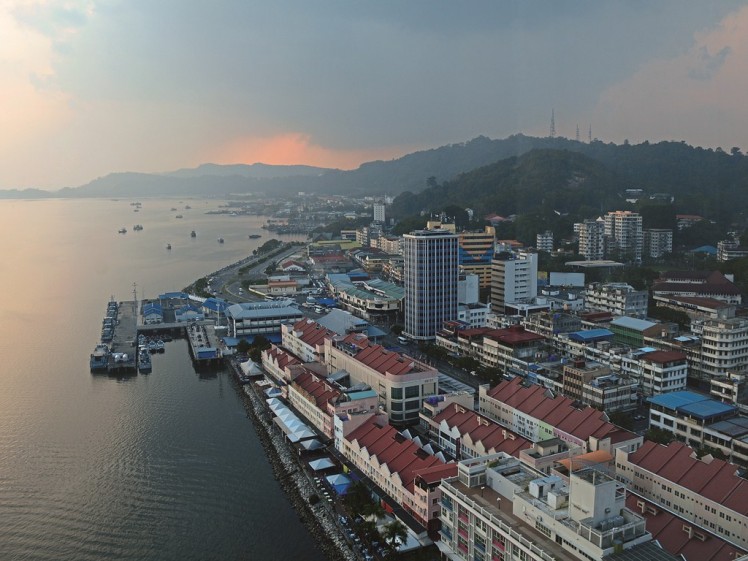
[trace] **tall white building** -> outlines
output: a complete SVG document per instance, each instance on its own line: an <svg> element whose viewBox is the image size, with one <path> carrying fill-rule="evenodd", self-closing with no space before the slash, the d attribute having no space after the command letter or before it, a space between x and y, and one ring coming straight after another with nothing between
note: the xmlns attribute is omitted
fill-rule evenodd
<svg viewBox="0 0 748 561"><path fill-rule="evenodd" d="M506 304L524 301L528 301L537 296L537 288L538 254L533 252L520 252L516 254L510 253L501 253L496 255L492 262L491 295L491 307L494 312L503 313Z"/></svg>
<svg viewBox="0 0 748 561"><path fill-rule="evenodd" d="M579 239L579 254L585 257L586 260L602 260L605 256L605 227L604 222L595 220L587 220L579 224L579 229L578 233Z"/></svg>
<svg viewBox="0 0 748 561"><path fill-rule="evenodd" d="M373 221L383 223L385 222L385 205L383 204L375 203L373 206Z"/></svg>
<svg viewBox="0 0 748 561"><path fill-rule="evenodd" d="M629 211L611 211L605 217L605 234L611 244L611 249L615 248L625 257L629 257L636 261L640 261L642 256L643 237L642 222L642 217L638 213Z"/></svg>
<svg viewBox="0 0 748 561"><path fill-rule="evenodd" d="M417 340L428 340L433 339L445 320L457 319L458 259L458 235L448 230L439 228L428 230L418 230L404 236L405 335Z"/></svg>
<svg viewBox="0 0 748 561"><path fill-rule="evenodd" d="M668 253L672 253L673 245L673 231L670 229L648 229L644 231L644 240L645 254L652 258L658 258Z"/></svg>
<svg viewBox="0 0 748 561"><path fill-rule="evenodd" d="M554 235L551 230L547 230L542 233L538 233L536 236L536 249L539 251L552 252L554 244Z"/></svg>

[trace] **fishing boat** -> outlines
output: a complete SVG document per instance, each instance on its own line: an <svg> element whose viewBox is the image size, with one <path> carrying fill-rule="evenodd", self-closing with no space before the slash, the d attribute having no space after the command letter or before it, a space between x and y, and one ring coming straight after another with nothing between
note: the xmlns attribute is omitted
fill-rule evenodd
<svg viewBox="0 0 748 561"><path fill-rule="evenodd" d="M218 241L219 244L223 244L224 243L224 239L225 238L219 237L217 241Z"/></svg>
<svg viewBox="0 0 748 561"><path fill-rule="evenodd" d="M167 250L171 250L172 248L171 244L169 243L167 243L166 248Z"/></svg>
<svg viewBox="0 0 748 561"><path fill-rule="evenodd" d="M122 234L126 234L127 233L127 229L123 227L118 230L118 233Z"/></svg>
<svg viewBox="0 0 748 561"><path fill-rule="evenodd" d="M251 234L247 237L250 239L257 239L261 237L261 235L257 234Z"/></svg>
<svg viewBox="0 0 748 561"><path fill-rule="evenodd" d="M108 366L108 362L110 353L109 348L106 344L97 344L90 356L90 369L92 372L106 370Z"/></svg>
<svg viewBox="0 0 748 561"><path fill-rule="evenodd" d="M192 230L190 236L191 238L195 238L197 236L196 231Z"/></svg>

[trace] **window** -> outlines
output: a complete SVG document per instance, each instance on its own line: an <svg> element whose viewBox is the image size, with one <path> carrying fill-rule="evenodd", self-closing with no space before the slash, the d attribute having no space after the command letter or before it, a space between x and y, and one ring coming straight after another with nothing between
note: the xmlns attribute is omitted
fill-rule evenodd
<svg viewBox="0 0 748 561"><path fill-rule="evenodd" d="M409 386L405 388L405 397L407 398L411 398L418 397L420 394L420 387L416 385L417 386Z"/></svg>
<svg viewBox="0 0 748 561"><path fill-rule="evenodd" d="M394 387L392 388L391 389L391 398L394 399L402 399L403 395L403 391L402 388L398 388Z"/></svg>

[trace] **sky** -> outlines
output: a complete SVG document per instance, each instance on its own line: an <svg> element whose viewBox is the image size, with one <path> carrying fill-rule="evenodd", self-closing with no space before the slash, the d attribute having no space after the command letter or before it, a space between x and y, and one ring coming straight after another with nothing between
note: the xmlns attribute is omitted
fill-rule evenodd
<svg viewBox="0 0 748 561"><path fill-rule="evenodd" d="M163 172L206 163L302 164L351 169L366 161L396 158L411 152L466 141L480 135L501 139L517 133L547 137L553 111L557 136L587 140L588 133L604 142L682 140L694 146L748 149L748 0L572 0L495 0L460 2L441 0L272 0L0 0L0 189L35 187L48 190L81 185L112 172Z"/></svg>

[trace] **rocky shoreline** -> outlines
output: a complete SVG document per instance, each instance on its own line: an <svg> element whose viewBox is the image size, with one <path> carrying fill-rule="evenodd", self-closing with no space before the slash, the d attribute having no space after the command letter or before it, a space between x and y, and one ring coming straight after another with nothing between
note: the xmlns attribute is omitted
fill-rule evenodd
<svg viewBox="0 0 748 561"><path fill-rule="evenodd" d="M357 557L337 526L334 512L323 499L314 505L310 505L309 496L319 495L319 491L314 487L299 461L296 453L279 433L273 429L272 417L263 399L256 392L256 386L251 384L243 386L243 399L248 416L252 421L259 439L265 451L276 478L303 522L328 558L332 561L356 561Z"/></svg>

